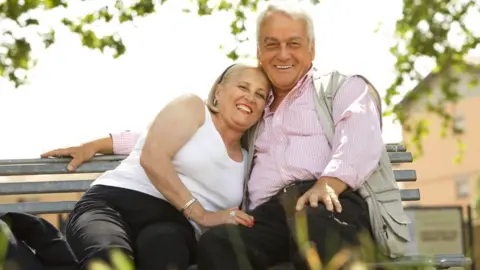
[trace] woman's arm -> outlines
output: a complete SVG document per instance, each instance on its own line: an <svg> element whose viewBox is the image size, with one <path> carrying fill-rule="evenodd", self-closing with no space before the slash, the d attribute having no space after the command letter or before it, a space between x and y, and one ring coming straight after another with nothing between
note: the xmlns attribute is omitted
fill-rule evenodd
<svg viewBox="0 0 480 270"><path fill-rule="evenodd" d="M189 95L178 98L166 105L158 114L151 125L147 134L140 159L141 166L143 167L147 175L156 188L161 192L170 203L178 209L181 209L186 203L192 199L192 195L179 178L172 164L172 159L179 149L188 142L193 135L205 121L204 105L202 100L195 96Z"/></svg>
<svg viewBox="0 0 480 270"><path fill-rule="evenodd" d="M199 97L192 95L186 95L174 100L163 108L156 117L151 125L147 134L140 159L140 163L149 178L153 184L171 204L179 210L185 207L193 197L191 193L179 178L172 164L172 159L179 149L186 144L205 121L205 106L203 102ZM205 227L209 227L225 223L242 224L246 226L251 226L252 222L251 217L237 209L231 209L214 212L206 211L200 203L196 202L189 206L186 212L188 217L200 225ZM236 215L232 217L229 213L234 210Z"/></svg>

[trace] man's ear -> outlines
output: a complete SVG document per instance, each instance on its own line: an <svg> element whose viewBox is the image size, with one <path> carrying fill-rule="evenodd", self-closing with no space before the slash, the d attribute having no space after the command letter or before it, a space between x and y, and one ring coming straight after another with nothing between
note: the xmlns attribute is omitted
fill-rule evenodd
<svg viewBox="0 0 480 270"><path fill-rule="evenodd" d="M257 56L256 54L258 65L260 66L262 65L260 60L261 54L259 47L258 45L257 47L257 53L256 51Z"/></svg>
<svg viewBox="0 0 480 270"><path fill-rule="evenodd" d="M311 53L312 62L315 58L315 41L314 41L312 43L311 41L310 55Z"/></svg>

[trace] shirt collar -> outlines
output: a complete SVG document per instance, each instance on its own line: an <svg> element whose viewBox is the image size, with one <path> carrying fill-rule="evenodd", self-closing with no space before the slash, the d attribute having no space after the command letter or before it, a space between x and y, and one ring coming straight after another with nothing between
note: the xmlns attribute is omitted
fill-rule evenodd
<svg viewBox="0 0 480 270"><path fill-rule="evenodd" d="M296 91L298 93L294 97L301 95L303 92L305 88L304 86L306 82L310 81L314 74L317 69L312 65L311 67L303 77L301 77L301 78L287 96L291 96L293 94L289 94ZM269 112L270 105L273 103L274 99L273 90L270 92L266 103L265 112Z"/></svg>

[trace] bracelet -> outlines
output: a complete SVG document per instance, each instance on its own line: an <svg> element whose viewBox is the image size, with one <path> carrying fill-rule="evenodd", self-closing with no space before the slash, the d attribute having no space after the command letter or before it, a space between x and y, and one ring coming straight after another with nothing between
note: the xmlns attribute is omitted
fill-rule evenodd
<svg viewBox="0 0 480 270"><path fill-rule="evenodd" d="M189 207L187 211L186 212L185 217L189 220L193 220L189 217L191 216L192 208L193 207Z"/></svg>
<svg viewBox="0 0 480 270"><path fill-rule="evenodd" d="M183 212L188 208L194 203L198 200L195 198L193 198L187 202L180 210L181 213L185 213Z"/></svg>

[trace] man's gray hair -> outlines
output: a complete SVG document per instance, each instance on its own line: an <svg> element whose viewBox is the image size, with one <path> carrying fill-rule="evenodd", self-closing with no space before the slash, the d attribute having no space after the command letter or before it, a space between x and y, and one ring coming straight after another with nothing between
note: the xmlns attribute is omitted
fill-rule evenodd
<svg viewBox="0 0 480 270"><path fill-rule="evenodd" d="M257 44L261 43L260 42L260 29L263 22L269 14L274 13L282 13L286 15L295 20L302 20L306 23L308 38L311 45L315 41L315 37L313 21L309 13L299 4L298 1L277 1L269 3L266 9L260 13L257 19Z"/></svg>

